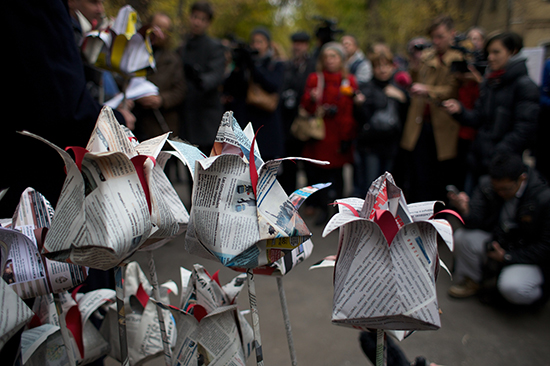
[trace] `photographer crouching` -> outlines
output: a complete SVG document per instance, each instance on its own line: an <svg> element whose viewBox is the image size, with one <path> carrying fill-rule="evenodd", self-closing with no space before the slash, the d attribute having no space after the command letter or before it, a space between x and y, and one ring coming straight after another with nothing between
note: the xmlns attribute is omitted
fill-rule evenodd
<svg viewBox="0 0 550 366"><path fill-rule="evenodd" d="M449 288L449 296L457 298L465 298L478 294L482 285L496 276L498 293L509 303L517 305L543 305L549 296L550 255L550 189L545 181L540 178L538 172L525 166L520 156L516 154L500 154L495 156L491 162L488 175L482 177L471 198L464 192L447 194L450 201L464 217L465 227L454 231L455 247L454 285Z"/></svg>

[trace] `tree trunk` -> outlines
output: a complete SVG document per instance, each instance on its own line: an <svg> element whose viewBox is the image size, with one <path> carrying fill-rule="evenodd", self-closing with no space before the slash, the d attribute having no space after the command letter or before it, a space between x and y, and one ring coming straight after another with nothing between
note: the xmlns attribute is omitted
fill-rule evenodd
<svg viewBox="0 0 550 366"><path fill-rule="evenodd" d="M478 26L480 21L480 20L483 10L485 2L485 0L478 0L477 7L474 17L472 21L472 26Z"/></svg>

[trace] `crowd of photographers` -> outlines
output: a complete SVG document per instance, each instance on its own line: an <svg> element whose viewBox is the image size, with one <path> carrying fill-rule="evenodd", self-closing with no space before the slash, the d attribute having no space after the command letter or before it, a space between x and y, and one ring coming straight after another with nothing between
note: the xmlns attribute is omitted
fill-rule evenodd
<svg viewBox="0 0 550 366"><path fill-rule="evenodd" d="M462 215L466 224L455 227L455 281L448 293L454 297L467 297L483 293L489 283L497 302L527 305L544 303L550 293L546 279L550 274L550 193L544 136L548 125L549 72L547 59L540 89L529 77L521 37L512 31L487 34L480 28L472 28L462 33L457 32L452 18L441 14L428 25L426 34L413 37L406 46L404 55L398 55L384 42L373 42L363 49L355 36L338 28L335 20L318 18L319 25L313 34L303 31L292 34L290 56L274 42L268 28L255 27L246 41L230 35L220 41L208 35L208 29L216 17L211 4L202 0L191 4L188 31L179 47L173 44L171 18L158 12L149 21L157 69L147 77L159 87L159 95L137 99L131 110L135 117L135 133L140 141L170 130L209 155L223 111L231 110L243 129L250 121L257 136L258 145L264 161L292 155L331 162L325 166L284 161L278 179L289 194L297 188L304 176L309 184L329 182L333 185L312 196L302 211L318 225L324 225L335 209L330 203L344 195L346 165L353 168L353 196L364 198L371 182L386 171L390 171L409 202L443 200ZM77 39L80 12L92 25L102 13L102 0L72 0L68 2Z"/></svg>
<svg viewBox="0 0 550 366"><path fill-rule="evenodd" d="M278 179L288 194L297 188L301 170L309 183L332 182L332 186L313 195L302 213L323 226L331 214L328 204L344 195L344 166L353 166L353 195L363 199L371 182L385 171L390 171L409 202L442 200L463 215L464 224L455 224L454 282L448 294L458 299L477 295L494 304L541 308L550 295L550 200L548 151L546 141L550 117L550 60L545 61L540 88L529 78L521 36L512 32L486 33L475 27L458 36L452 18L440 15L428 26L426 37L420 35L407 42L405 55L395 55L387 44L379 42L362 49L355 36L337 28L335 21L321 18L313 37L304 31L291 35L291 55L287 57L266 28L255 28L246 42L230 36L220 41L207 35L215 15L209 2L198 1L191 5L188 31L181 46L175 48L171 17L159 12L149 20L157 69L147 77L159 88L159 94L138 99L119 107L115 117L134 131L140 141L169 130L209 154L224 110L231 110L242 127L251 122L264 160L297 155L331 162L329 166L317 166L284 161ZM11 1L5 18L8 28L17 30L7 41L13 62L6 83L11 87L6 105L18 114L0 137L0 147L6 159L0 182L2 193L1 217L12 215L22 190L31 185L55 204L64 179L63 166L55 152L35 154L43 149L39 142L25 139L15 132L27 129L61 146L86 145L104 100L118 91L114 76L106 72L100 73L81 59L76 45L87 30L99 27L104 19L103 0ZM306 117L308 130L298 129L297 121Z"/></svg>

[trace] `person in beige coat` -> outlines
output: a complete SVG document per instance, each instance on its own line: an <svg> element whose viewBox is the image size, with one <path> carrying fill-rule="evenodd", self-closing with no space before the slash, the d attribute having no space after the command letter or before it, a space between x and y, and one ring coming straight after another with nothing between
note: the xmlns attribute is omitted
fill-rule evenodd
<svg viewBox="0 0 550 366"><path fill-rule="evenodd" d="M410 71L414 82L410 88L411 102L406 120L400 145L405 152L408 162L403 184L407 200L411 202L446 198L445 185L453 183L454 166L457 155L458 134L460 125L441 106L442 101L457 95L458 87L458 81L452 71L452 63L464 60L461 52L450 48L454 43L455 33L453 21L449 16L440 16L434 20L429 28L429 34L432 40L432 47L425 50L422 55L420 63L417 68Z"/></svg>

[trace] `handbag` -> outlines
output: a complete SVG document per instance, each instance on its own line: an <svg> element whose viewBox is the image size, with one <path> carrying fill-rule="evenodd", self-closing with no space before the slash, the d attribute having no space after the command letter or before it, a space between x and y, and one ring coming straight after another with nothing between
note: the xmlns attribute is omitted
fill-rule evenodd
<svg viewBox="0 0 550 366"><path fill-rule="evenodd" d="M315 112L312 116L306 109L300 106L298 110L298 113L291 126L290 131L295 138L301 141L307 141L311 139L318 140L323 140L326 134L324 120L324 110L321 105L317 105ZM317 84L318 93L317 104L321 99L324 88L324 81L322 73L318 73L318 86Z"/></svg>
<svg viewBox="0 0 550 366"><path fill-rule="evenodd" d="M264 90L260 85L250 80L246 98L246 103L268 112L274 112L277 108L279 100L279 93L269 93Z"/></svg>
<svg viewBox="0 0 550 366"><path fill-rule="evenodd" d="M298 114L291 126L291 134L297 139L304 142L311 139L318 140L323 140L325 137L325 128L323 116L324 115L322 107L317 107L315 114L312 115L300 106L298 112Z"/></svg>
<svg viewBox="0 0 550 366"><path fill-rule="evenodd" d="M359 134L358 140L365 143L379 142L393 138L399 134L401 128L398 111L398 102L392 98L388 98L386 107L381 109L376 110L368 122L364 124Z"/></svg>

